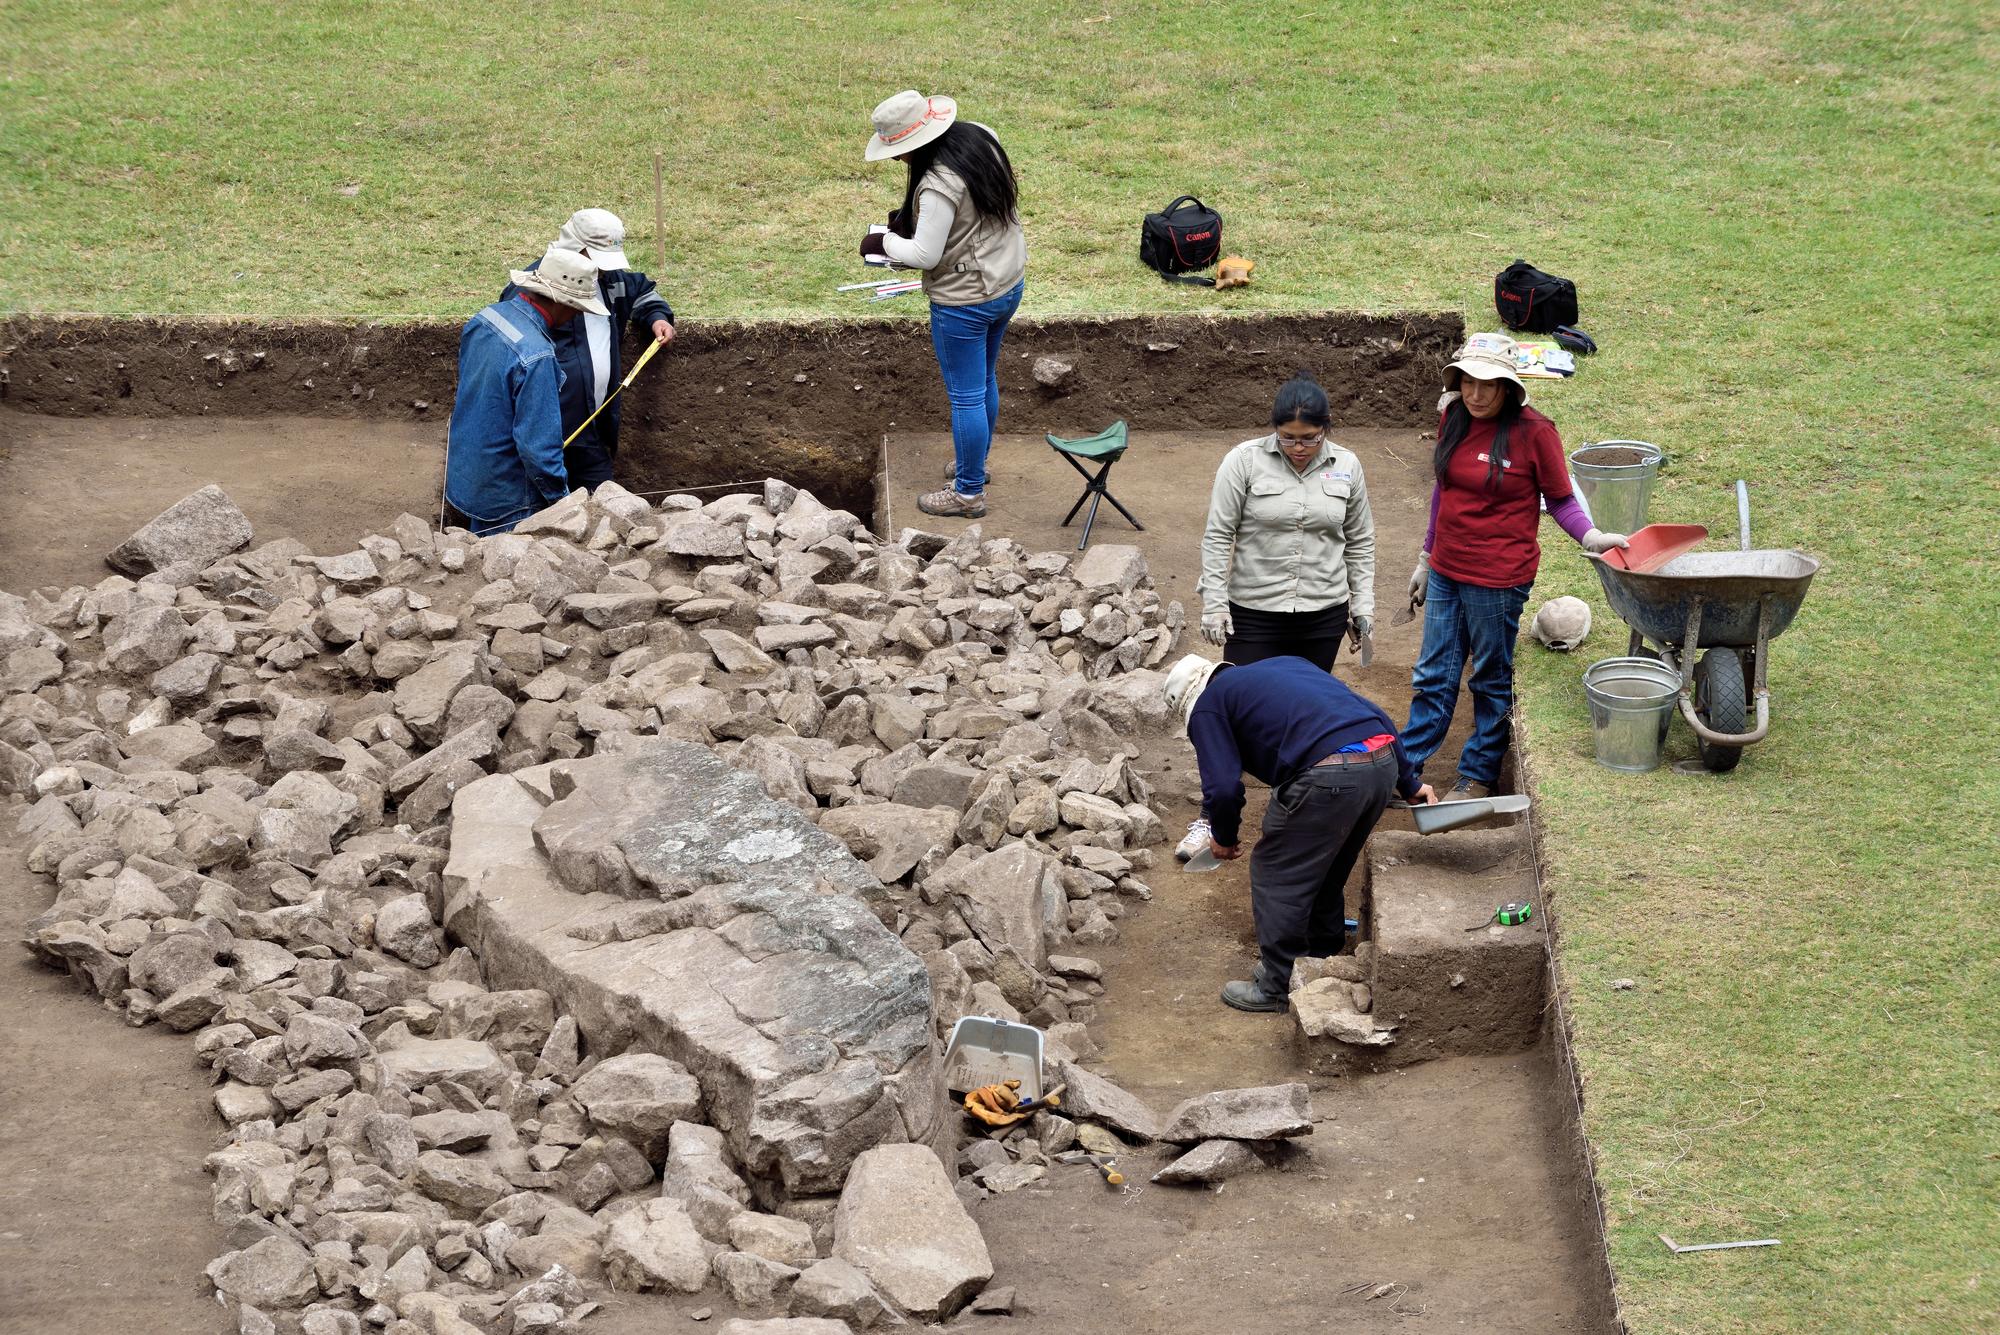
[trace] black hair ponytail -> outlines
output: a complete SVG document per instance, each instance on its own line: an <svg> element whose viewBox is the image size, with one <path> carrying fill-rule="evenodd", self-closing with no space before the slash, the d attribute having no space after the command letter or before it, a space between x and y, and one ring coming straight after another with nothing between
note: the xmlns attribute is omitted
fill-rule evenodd
<svg viewBox="0 0 2000 1335"><path fill-rule="evenodd" d="M1273 428L1295 421L1302 421L1324 430L1332 425L1328 395L1308 370L1301 369L1279 389L1273 404L1270 421Z"/></svg>

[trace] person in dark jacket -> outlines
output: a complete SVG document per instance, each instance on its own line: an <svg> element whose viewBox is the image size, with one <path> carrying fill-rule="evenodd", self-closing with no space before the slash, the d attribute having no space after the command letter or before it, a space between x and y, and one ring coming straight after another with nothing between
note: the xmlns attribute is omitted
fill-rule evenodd
<svg viewBox="0 0 2000 1335"><path fill-rule="evenodd" d="M1168 708L1180 718L1195 748L1215 858L1231 861L1240 855L1240 818L1245 803L1244 772L1272 787L1251 869L1252 907L1261 958L1250 980L1228 982L1220 995L1225 1004L1244 1011L1285 1011L1293 963L1300 956L1335 956L1345 947L1344 885L1392 793L1426 804L1437 800L1404 753L1387 714L1303 657L1283 656L1235 666L1188 654L1169 671L1164 690Z"/></svg>
<svg viewBox="0 0 2000 1335"><path fill-rule="evenodd" d="M442 521L484 535L510 531L517 523L567 495L572 488L563 463L560 405L563 378L551 337L581 313L604 315L594 269L579 255L551 250L534 269L512 271L512 296L483 309L464 327L460 343L454 406L448 430Z"/></svg>
<svg viewBox="0 0 2000 1335"><path fill-rule="evenodd" d="M581 209L565 223L551 248L585 256L598 271L599 290L607 314L589 314L551 333L564 380L561 402L563 436L568 439L604 402L623 376L622 340L630 327L646 328L660 344L670 343L675 335L673 311L646 274L627 268L622 220L609 210ZM563 452L571 486L592 489L613 477L622 403L614 399ZM503 301L516 293L512 283L502 293Z"/></svg>

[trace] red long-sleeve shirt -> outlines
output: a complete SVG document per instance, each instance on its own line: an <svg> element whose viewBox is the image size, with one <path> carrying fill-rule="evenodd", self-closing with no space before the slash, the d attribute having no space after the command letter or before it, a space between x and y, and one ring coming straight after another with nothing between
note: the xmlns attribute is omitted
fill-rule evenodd
<svg viewBox="0 0 2000 1335"><path fill-rule="evenodd" d="M1531 583L1538 569L1540 551L1537 535L1542 499L1552 511L1572 494L1564 449L1553 422L1534 408L1524 408L1509 434L1508 460L1495 489L1488 489L1489 455L1496 433L1495 421L1474 419L1452 457L1439 487L1430 556L1431 568L1451 579L1483 587L1504 588Z"/></svg>

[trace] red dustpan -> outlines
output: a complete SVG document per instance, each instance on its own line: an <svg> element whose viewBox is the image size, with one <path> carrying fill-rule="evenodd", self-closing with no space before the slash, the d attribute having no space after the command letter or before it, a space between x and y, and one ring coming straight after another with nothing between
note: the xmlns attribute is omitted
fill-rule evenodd
<svg viewBox="0 0 2000 1335"><path fill-rule="evenodd" d="M1623 549L1613 548L1603 553L1603 559L1620 568L1642 573L1654 572L1673 559L1693 549L1707 538L1709 532L1704 526L1688 524L1650 524L1629 535L1629 546Z"/></svg>

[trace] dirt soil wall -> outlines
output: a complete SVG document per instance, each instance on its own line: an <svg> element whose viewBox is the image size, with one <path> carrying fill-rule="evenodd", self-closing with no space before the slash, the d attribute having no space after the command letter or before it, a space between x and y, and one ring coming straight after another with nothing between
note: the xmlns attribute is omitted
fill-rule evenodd
<svg viewBox="0 0 2000 1335"><path fill-rule="evenodd" d="M724 483L773 475L810 480L826 500L868 514L884 431L942 427L949 414L924 320L685 325L673 346L633 387L624 413L621 479L636 490ZM1020 320L1009 330L1001 378L1005 413L1015 428L1085 434L1122 417L1140 429L1254 428L1264 421L1277 384L1303 366L1328 386L1335 421L1345 426L1410 426L1429 421L1444 360L1462 337L1463 322L1452 314L1326 315ZM207 320L23 316L0 321L0 404L19 411L62 416L289 416L442 422L451 412L459 325L435 323L237 322ZM1058 390L1036 383L1033 363L1044 355L1071 363L1075 370Z"/></svg>

